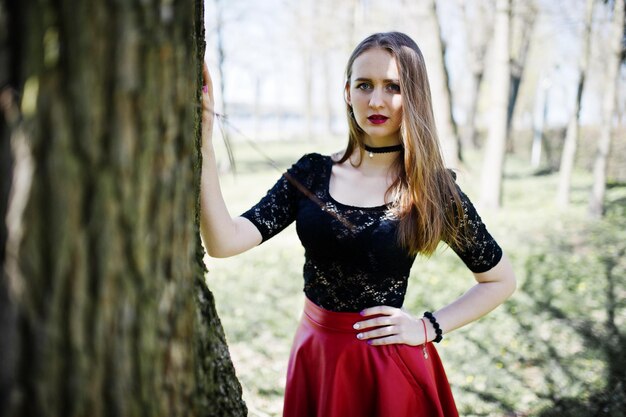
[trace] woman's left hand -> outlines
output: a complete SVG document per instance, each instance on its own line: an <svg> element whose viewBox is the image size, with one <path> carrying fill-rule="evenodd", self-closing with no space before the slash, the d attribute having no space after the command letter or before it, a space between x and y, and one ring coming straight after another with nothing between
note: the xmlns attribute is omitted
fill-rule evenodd
<svg viewBox="0 0 626 417"><path fill-rule="evenodd" d="M361 315L365 317L377 315L380 316L355 323L354 328L358 330L365 330L357 334L357 338L361 340L367 340L370 345L406 344L414 346L426 343L424 329L421 319L415 317L401 309L388 306L377 306L362 310ZM372 328L376 329L368 330Z"/></svg>

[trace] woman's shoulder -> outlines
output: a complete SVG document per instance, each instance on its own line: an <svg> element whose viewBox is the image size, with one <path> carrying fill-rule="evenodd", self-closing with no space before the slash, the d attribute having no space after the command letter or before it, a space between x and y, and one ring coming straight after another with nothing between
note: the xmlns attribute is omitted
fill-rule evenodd
<svg viewBox="0 0 626 417"><path fill-rule="evenodd" d="M307 163L318 162L330 159L332 157L328 155L325 155L315 152L311 153L307 153L305 154L301 157L300 158L297 163Z"/></svg>
<svg viewBox="0 0 626 417"><path fill-rule="evenodd" d="M302 180L307 179L311 179L315 177L318 177L328 170L328 166L330 166L332 162L331 157L327 155L323 155L319 153L307 153L300 157L287 171L289 174L294 175Z"/></svg>
<svg viewBox="0 0 626 417"><path fill-rule="evenodd" d="M292 183L300 184L308 189L310 189L317 184L322 184L327 176L327 174L330 170L329 167L332 166L332 162L329 156L318 153L307 153L300 157L283 175L286 179Z"/></svg>
<svg viewBox="0 0 626 417"><path fill-rule="evenodd" d="M334 161L334 155L324 155L319 153L313 152L315 153L308 153L303 155L298 161L293 164L292 168L296 168L300 170L313 171L318 171L324 167L328 164Z"/></svg>

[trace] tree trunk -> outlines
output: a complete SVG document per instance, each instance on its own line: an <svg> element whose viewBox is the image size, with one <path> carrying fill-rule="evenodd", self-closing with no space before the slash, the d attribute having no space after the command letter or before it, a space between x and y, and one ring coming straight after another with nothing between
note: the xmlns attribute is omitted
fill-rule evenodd
<svg viewBox="0 0 626 417"><path fill-rule="evenodd" d="M307 49L303 53L303 71L304 77L303 85L304 89L303 102L303 106L305 122L305 136L308 141L312 141L314 137L313 116L313 77L313 53L307 45Z"/></svg>
<svg viewBox="0 0 626 417"><path fill-rule="evenodd" d="M557 193L557 205L562 208L568 207L570 200L570 193L571 179L574 166L579 135L580 115L581 103L585 80L588 68L592 27L593 13L595 0L587 0L586 4L585 25L582 42L583 42L582 54L580 60L577 89L573 112L569 121L562 155L559 173L559 181Z"/></svg>
<svg viewBox="0 0 626 417"><path fill-rule="evenodd" d="M468 149L473 150L478 149L477 128L476 123L479 98L481 85L483 80L483 70L479 72L472 72L471 86L469 91L470 95L468 99L467 118L466 130L462 136L462 143L463 149Z"/></svg>
<svg viewBox="0 0 626 417"><path fill-rule="evenodd" d="M199 149L200 73L204 48L201 0L164 3L151 0L115 2L66 0L52 3L3 1L0 6L0 130L1 214L6 228L1 229L0 332L0 416L245 416L246 412L211 294L205 284L198 224Z"/></svg>
<svg viewBox="0 0 626 417"><path fill-rule="evenodd" d="M219 84L219 101L218 108L220 108L223 115L228 116L229 112L225 95L226 93L226 76L224 68L226 59L224 43L224 28L223 5L222 0L215 0L216 22L216 43L218 62ZM225 170L235 172L236 168L233 145L230 137L230 133L227 119L218 120L218 124L227 153L228 157L228 165L221 167Z"/></svg>
<svg viewBox="0 0 626 417"><path fill-rule="evenodd" d="M457 131L457 127L453 117L452 106L452 95L449 84L449 77L445 62L445 44L442 38L437 13L436 0L430 0L427 9L430 22L432 26L432 41L430 45L432 57L429 61L437 75L431 78L431 83L433 91L433 103L436 120L437 129L442 147L446 165L452 168L457 168L462 160L460 143Z"/></svg>
<svg viewBox="0 0 626 417"><path fill-rule="evenodd" d="M318 1L313 0L307 0L299 4L300 9L298 19L301 23L301 32L302 38L300 39L302 56L302 68L303 78L302 85L304 89L303 93L302 112L305 123L305 138L309 141L314 140L314 95L313 91L314 85L314 74L313 67L317 61L314 61L316 44L316 13L319 9Z"/></svg>
<svg viewBox="0 0 626 417"><path fill-rule="evenodd" d="M507 138L511 139L509 133L512 127L513 117L519 91L522 81L525 68L533 30L536 19L537 10L534 2L524 2L517 0L512 1L516 6L515 18L513 21L515 26L519 25L519 32L514 39L517 40L518 45L511 54L510 77L511 77L509 89L510 96L508 100L507 115ZM507 143L509 152L514 152L514 144L510 139ZM522 10L516 10L522 8Z"/></svg>
<svg viewBox="0 0 626 417"><path fill-rule="evenodd" d="M326 133L330 135L334 135L334 111L333 106L336 87L331 76L332 71L331 58L328 51L324 51L322 57L322 62L324 74L324 103L325 115Z"/></svg>
<svg viewBox="0 0 626 417"><path fill-rule="evenodd" d="M509 35L511 0L498 0L496 4L496 15L494 39L493 78L491 88L491 112L489 132L484 155L481 190L481 204L488 209L496 209L500 207L501 201L501 192L507 133L507 112L509 96L510 71L509 64Z"/></svg>
<svg viewBox="0 0 626 417"><path fill-rule="evenodd" d="M476 119L480 92L483 79L485 63L485 57L491 34L493 30L492 23L493 19L488 14L487 10L488 6L485 1L473 2L471 3L475 10L472 17L466 0L459 0L460 6L462 11L464 26L464 32L467 44L466 48L468 67L471 72L469 95L467 99L467 112L465 131L461 136L462 148L474 150L478 148Z"/></svg>
<svg viewBox="0 0 626 417"><path fill-rule="evenodd" d="M537 89L537 93L535 103L535 109L533 117L533 138L531 148L531 165L533 169L538 169L541 163L541 157L543 145L544 128L547 117L549 92L552 84L551 75L540 77L539 85Z"/></svg>
<svg viewBox="0 0 626 417"><path fill-rule="evenodd" d="M619 69L622 63L623 54L622 43L626 21L625 20L624 4L626 0L615 0L614 4L610 38L611 47L609 56L607 58L607 70L605 76L605 89L603 105L603 116L598 148L594 164L593 175L593 184L588 208L589 216L593 218L599 218L603 216L604 208L604 199L606 188L606 181L608 156L610 151L613 120L615 115L617 86L619 78Z"/></svg>

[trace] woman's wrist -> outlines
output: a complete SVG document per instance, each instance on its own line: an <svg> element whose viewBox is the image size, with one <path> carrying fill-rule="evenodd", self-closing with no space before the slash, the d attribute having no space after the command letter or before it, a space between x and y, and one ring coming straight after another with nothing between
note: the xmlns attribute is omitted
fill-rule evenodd
<svg viewBox="0 0 626 417"><path fill-rule="evenodd" d="M423 319L428 322L429 326L427 326L429 330L428 333L429 335L428 340L438 343L443 339L443 331L435 315L428 311L426 311L423 316Z"/></svg>

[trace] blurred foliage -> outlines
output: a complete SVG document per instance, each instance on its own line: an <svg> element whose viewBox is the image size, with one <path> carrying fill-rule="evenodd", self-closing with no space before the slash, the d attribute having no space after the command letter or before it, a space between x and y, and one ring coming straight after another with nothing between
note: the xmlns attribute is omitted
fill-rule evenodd
<svg viewBox="0 0 626 417"><path fill-rule="evenodd" d="M518 290L508 302L479 321L449 334L438 348L448 374L461 416L625 416L626 404L626 187L622 182L609 184L606 217L600 222L587 222L585 214L591 179L587 171L577 171L574 177L573 206L565 212L558 211L552 203L556 187L556 173L537 175L524 160L511 156L507 162L505 185L505 208L498 213L480 212L486 223L512 261L518 278ZM303 252L294 229L290 227L267 243L236 257L227 259L207 259L210 271L208 276L227 335L234 361L252 417L281 416L282 397L289 350L303 302L302 277ZM473 285L473 277L452 251L443 247L430 259L418 258L413 268L404 307L418 315L426 309L437 309L453 300ZM264 163L254 150L242 146L236 150L240 168L238 176L224 175L221 182L231 214L238 214L256 202L280 175L280 171ZM315 150L327 154L340 148L344 140L310 142L278 142L263 144L264 152L274 157L284 169L302 154ZM477 193L473 173L469 169L458 178L462 187L472 199ZM469 156L468 167L479 167L478 157Z"/></svg>
<svg viewBox="0 0 626 417"><path fill-rule="evenodd" d="M571 225L561 232L547 235L544 242L528 242L532 248L517 274L523 274L517 293L504 307L498 326L506 326L506 331L490 325L486 333L476 332L477 336L468 338L479 355L475 357L471 354L466 357L474 371L481 358L502 363L501 372L494 374L483 373L489 381L479 390L471 381L462 388L488 403L497 404L499 409L513 415L560 416L626 416L626 257L626 211L622 204L618 210L610 210L603 222Z"/></svg>

